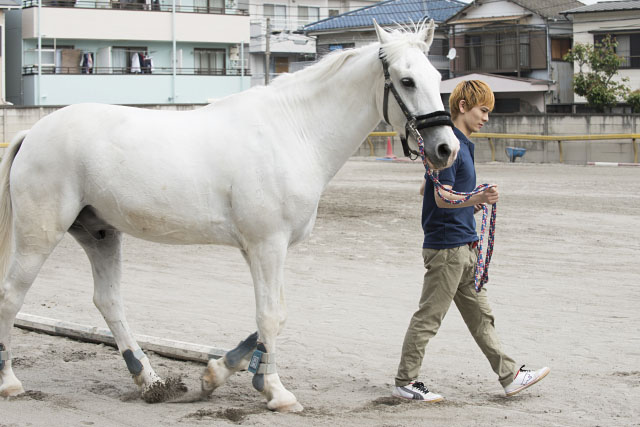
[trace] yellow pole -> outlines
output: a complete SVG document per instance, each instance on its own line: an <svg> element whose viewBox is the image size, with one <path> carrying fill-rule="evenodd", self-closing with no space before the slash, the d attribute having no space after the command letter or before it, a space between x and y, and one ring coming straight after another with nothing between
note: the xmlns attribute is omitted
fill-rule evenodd
<svg viewBox="0 0 640 427"><path fill-rule="evenodd" d="M494 162L496 161L495 156L495 147L493 142L493 138L489 137L491 138L488 138L491 150L491 154L492 162Z"/></svg>
<svg viewBox="0 0 640 427"><path fill-rule="evenodd" d="M368 136L367 139L370 149L370 156L374 156L374 147Z"/></svg>
<svg viewBox="0 0 640 427"><path fill-rule="evenodd" d="M559 152L559 159L560 163L563 163L563 155L562 140L558 140Z"/></svg>

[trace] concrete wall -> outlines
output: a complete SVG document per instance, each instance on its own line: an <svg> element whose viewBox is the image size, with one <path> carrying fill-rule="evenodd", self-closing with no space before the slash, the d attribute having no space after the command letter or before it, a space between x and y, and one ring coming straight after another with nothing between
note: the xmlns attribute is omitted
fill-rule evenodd
<svg viewBox="0 0 640 427"><path fill-rule="evenodd" d="M487 133L501 133L543 135L572 135L640 133L640 115L526 115L492 114L489 122L482 130ZM563 150L564 162L570 164L583 164L594 161L607 162L631 162L635 159L631 140L606 140L604 141L563 141ZM58 109L59 107L6 107L0 107L0 130L3 142L9 142L18 131L28 129L42 117ZM505 146L525 147L527 151L523 158L518 158L516 162L545 163L555 163L559 161L558 143L554 141L529 141L495 140L496 160L503 162L509 161L505 152ZM370 156L372 147L374 157L384 157L387 153L387 137L382 137L370 138L372 145L366 140L356 152L355 156ZM491 162L491 150L487 139L472 138L476 145L476 162ZM171 110L186 110L196 108L201 105L172 105L144 106L148 108ZM393 154L403 158L402 148L398 136L391 139ZM384 126L380 126L378 130L383 130Z"/></svg>
<svg viewBox="0 0 640 427"><path fill-rule="evenodd" d="M529 115L491 114L489 123L482 128L482 133L499 133L545 135L580 135L640 133L640 115ZM566 141L562 143L564 163L571 164L584 164L588 162L633 162L634 158L633 146L630 140L576 141ZM509 161L504 148L510 146L525 148L527 151L523 158L516 158L516 162L542 163L559 163L559 152L558 143L554 141L535 141L495 139L496 161L505 162ZM487 138L472 138L476 145L476 162L491 162L491 150ZM371 138L376 158L385 156L387 147L387 138ZM396 137L392 139L393 153L399 157L403 157L400 139ZM366 140L355 154L359 156L368 156L372 148ZM640 146L640 141L635 142Z"/></svg>

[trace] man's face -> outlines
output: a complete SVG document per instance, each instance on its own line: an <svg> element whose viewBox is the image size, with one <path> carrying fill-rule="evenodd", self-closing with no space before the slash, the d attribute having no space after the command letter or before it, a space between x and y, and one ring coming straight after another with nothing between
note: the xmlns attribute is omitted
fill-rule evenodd
<svg viewBox="0 0 640 427"><path fill-rule="evenodd" d="M489 112L491 111L489 107L485 105L477 105L472 108L467 110L466 110L462 117L465 126L469 131L474 132L478 132L489 119Z"/></svg>

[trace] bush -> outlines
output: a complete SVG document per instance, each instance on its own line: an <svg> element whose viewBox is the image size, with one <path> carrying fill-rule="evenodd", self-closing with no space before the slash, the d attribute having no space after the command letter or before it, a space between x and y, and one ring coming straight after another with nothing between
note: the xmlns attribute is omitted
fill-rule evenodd
<svg viewBox="0 0 640 427"><path fill-rule="evenodd" d="M629 94L626 100L628 104L632 107L632 111L635 113L640 113L640 89L634 91Z"/></svg>

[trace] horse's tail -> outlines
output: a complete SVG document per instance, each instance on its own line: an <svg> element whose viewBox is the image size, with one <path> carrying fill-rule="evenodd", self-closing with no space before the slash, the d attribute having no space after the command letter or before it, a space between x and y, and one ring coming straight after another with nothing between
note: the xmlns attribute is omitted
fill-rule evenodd
<svg viewBox="0 0 640 427"><path fill-rule="evenodd" d="M7 149L0 163L0 278L4 279L8 263L9 257L12 246L13 217L11 200L10 195L10 180L9 180L11 168L13 161L20 148L22 143L28 132L29 131L20 131L14 138Z"/></svg>

